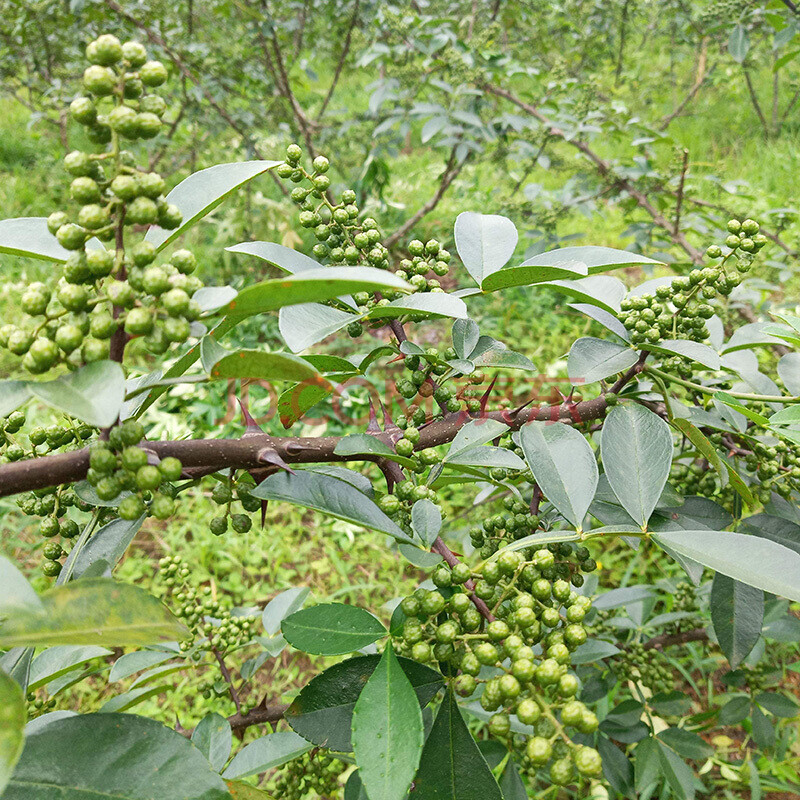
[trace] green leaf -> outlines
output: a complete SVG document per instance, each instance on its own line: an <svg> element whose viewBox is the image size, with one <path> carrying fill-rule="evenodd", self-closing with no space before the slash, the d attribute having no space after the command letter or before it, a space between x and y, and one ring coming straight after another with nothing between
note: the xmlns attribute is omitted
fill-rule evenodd
<svg viewBox="0 0 800 800"><path fill-rule="evenodd" d="M458 454L487 443L497 438L508 430L508 426L489 417L468 421L458 432L454 438L448 451L443 460L447 462Z"/></svg>
<svg viewBox="0 0 800 800"><path fill-rule="evenodd" d="M281 423L287 429L293 425L322 400L332 394L333 390L331 386L323 386L315 384L300 383L289 388L280 395L278 401L278 410Z"/></svg>
<svg viewBox="0 0 800 800"><path fill-rule="evenodd" d="M669 427L661 418L636 402L613 407L606 419L601 438L601 457L609 484L622 505L635 521L644 528L664 488L671 468L673 445Z"/></svg>
<svg viewBox="0 0 800 800"><path fill-rule="evenodd" d="M737 724L744 720L750 713L751 702L749 696L736 696L731 699L720 709L719 718L720 724L725 725Z"/></svg>
<svg viewBox="0 0 800 800"><path fill-rule="evenodd" d="M231 727L227 719L216 713L211 712L202 719L193 732L191 738L192 742L208 760L214 770L218 772L223 768L230 755L232 743L232 734Z"/></svg>
<svg viewBox="0 0 800 800"><path fill-rule="evenodd" d="M0 796L6 787L23 750L26 715L25 700L22 689L16 681L0 669Z"/></svg>
<svg viewBox="0 0 800 800"><path fill-rule="evenodd" d="M113 520L94 532L88 540L80 547L73 547L65 563L62 572L65 576L71 571L73 579L84 575L95 563L106 562L112 569L122 557L140 529L145 519L144 513L139 519L129 521L118 518Z"/></svg>
<svg viewBox="0 0 800 800"><path fill-rule="evenodd" d="M415 502L412 507L411 512L411 525L414 532L420 539L428 545L432 545L439 535L442 525L442 517L440 507L427 499L423 499Z"/></svg>
<svg viewBox="0 0 800 800"><path fill-rule="evenodd" d="M659 748L655 738L647 737L639 742L635 748L634 753L635 782L636 790L641 793L660 781L662 771L660 767Z"/></svg>
<svg viewBox="0 0 800 800"><path fill-rule="evenodd" d="M773 323L756 322L750 323L737 327L728 342L722 347L722 353L725 354L744 349L749 349L758 346L765 346L777 344L782 344L781 339L769 334L764 330Z"/></svg>
<svg viewBox="0 0 800 800"><path fill-rule="evenodd" d="M278 800L278 799L264 791L244 782L226 780L225 782L229 790L232 800Z"/></svg>
<svg viewBox="0 0 800 800"><path fill-rule="evenodd" d="M0 382L0 418L7 416L19 407L29 399L31 394L27 381L4 380Z"/></svg>
<svg viewBox="0 0 800 800"><path fill-rule="evenodd" d="M345 456L354 455L352 456L371 454L391 457L395 457L396 453L383 440L378 438L374 435L366 433L360 433L358 434L351 434L344 437L338 442L334 450L334 454Z"/></svg>
<svg viewBox="0 0 800 800"><path fill-rule="evenodd" d="M369 644L386 635L387 631L381 622L370 613L358 607L339 603L330 603L315 606L294 613L282 621L282 632L285 639L295 648L307 653L322 655L341 655L351 653Z"/></svg>
<svg viewBox="0 0 800 800"><path fill-rule="evenodd" d="M461 212L456 219L454 227L454 235L457 252L467 270L478 285L482 284L486 277L500 269L506 264L513 254L518 241L518 234L513 222L505 217L497 215L487 215L475 212Z"/></svg>
<svg viewBox="0 0 800 800"><path fill-rule="evenodd" d="M715 752L714 748L703 740L698 734L682 728L670 727L660 732L657 737L682 757L694 760L704 760L713 756Z"/></svg>
<svg viewBox="0 0 800 800"><path fill-rule="evenodd" d="M737 581L721 573L714 575L710 598L711 619L718 642L732 669L736 668L750 653L761 635L764 610L764 596L762 590Z"/></svg>
<svg viewBox="0 0 800 800"><path fill-rule="evenodd" d="M391 644L387 644L380 661L364 687L355 705L352 721L352 743L360 777L368 795L383 800L404 800L419 763L424 741L422 713L413 688L392 650Z"/></svg>
<svg viewBox="0 0 800 800"><path fill-rule="evenodd" d="M0 647L28 646L62 644L83 644L117 646L149 644L161 640L176 640L185 636L185 628L160 601L137 586L102 578L92 578L68 583L50 590L41 596L42 608L11 611L0 625Z"/></svg>
<svg viewBox="0 0 800 800"><path fill-rule="evenodd" d="M166 230L157 226L151 226L144 238L160 250L209 213L220 204L235 190L249 181L282 163L278 161L245 161L220 164L201 170L189 176L171 190L166 197L166 201L177 206L183 215L182 225L173 230Z"/></svg>
<svg viewBox="0 0 800 800"><path fill-rule="evenodd" d="M514 470L524 470L527 465L514 453L501 447L481 445L462 450L447 458L446 464L450 466L469 466L479 468L492 468L496 467Z"/></svg>
<svg viewBox="0 0 800 800"><path fill-rule="evenodd" d="M441 705L423 750L419 768L415 780L415 793L426 800L503 800L500 788L464 721L452 691L450 689Z"/></svg>
<svg viewBox="0 0 800 800"><path fill-rule="evenodd" d="M131 688L129 691L119 694L113 696L100 706L98 713L118 713L126 711L143 702L167 691L170 687L166 685L157 685L155 686L144 686L137 688Z"/></svg>
<svg viewBox="0 0 800 800"><path fill-rule="evenodd" d="M754 698L757 703L768 710L772 715L783 718L792 718L798 715L800 708L796 700L791 697L773 692L760 692Z"/></svg>
<svg viewBox="0 0 800 800"><path fill-rule="evenodd" d="M695 362L715 371L721 369L721 361L718 353L706 344L688 340L663 340L656 344L648 343L644 349L667 353L671 355L678 355Z"/></svg>
<svg viewBox="0 0 800 800"><path fill-rule="evenodd" d="M471 360L475 367L486 367L502 369L518 369L536 373L537 369L532 361L522 354L509 350L503 343L492 340L493 344Z"/></svg>
<svg viewBox="0 0 800 800"><path fill-rule="evenodd" d="M627 293L627 288L621 280L612 276L600 275L592 275L575 280L560 280L539 284L539 288L551 288L581 302L596 306L614 315L619 312L621 302Z"/></svg>
<svg viewBox="0 0 800 800"><path fill-rule="evenodd" d="M614 790L625 797L635 796L634 773L633 766L628 758L619 747L614 744L605 736L599 736L597 743L597 749L601 756L604 776Z"/></svg>
<svg viewBox="0 0 800 800"><path fill-rule="evenodd" d="M0 615L21 611L40 612L44 607L42 601L28 581L15 565L7 558L0 556L0 586L4 587L0 595Z"/></svg>
<svg viewBox="0 0 800 800"><path fill-rule="evenodd" d="M262 613L262 624L267 635L274 636L279 632L283 619L301 609L311 590L307 587L292 587L282 592L268 602Z"/></svg>
<svg viewBox="0 0 800 800"><path fill-rule="evenodd" d="M571 663L578 665L579 664L590 663L611 657L621 652L620 649L611 643L600 639L590 639L575 649L572 655Z"/></svg>
<svg viewBox="0 0 800 800"><path fill-rule="evenodd" d="M678 418L673 418L672 423L695 447L698 451L709 463L717 473L720 478L723 487L727 485L729 475L727 465L723 462L722 458L706 436L694 425L688 419Z"/></svg>
<svg viewBox="0 0 800 800"><path fill-rule="evenodd" d="M751 713L752 731L752 735L755 742L760 748L767 749L771 748L775 742L775 728L771 721L761 710L757 705L753 705Z"/></svg>
<svg viewBox="0 0 800 800"><path fill-rule="evenodd" d="M323 265L311 258L298 251L273 242L251 241L224 248L229 252L253 255L280 269L292 274L315 269L322 269Z"/></svg>
<svg viewBox="0 0 800 800"><path fill-rule="evenodd" d="M354 706L363 688L380 660L378 654L351 658L330 667L314 678L304 687L285 713L285 718L295 731L316 745L323 746L335 751L348 752L352 751L351 736L351 722ZM404 658L398 658L400 665L416 694L419 705L423 707L429 703L443 685L443 677L439 672L417 662Z"/></svg>
<svg viewBox="0 0 800 800"><path fill-rule="evenodd" d="M117 419L123 404L125 395L125 377L121 366L113 361L105 360L91 363L54 381L28 383L31 393L51 407L93 426L102 428L111 426Z"/></svg>
<svg viewBox="0 0 800 800"><path fill-rule="evenodd" d="M779 360L777 366L777 371L781 380L791 394L797 396L800 392L800 353L785 353Z"/></svg>
<svg viewBox="0 0 800 800"><path fill-rule="evenodd" d="M664 544L674 551L727 576L746 584L800 602L800 555L786 547L764 538L740 533L700 530L657 532L650 535L660 544Z"/></svg>
<svg viewBox="0 0 800 800"><path fill-rule="evenodd" d="M47 217L24 217L19 218L0 220L0 253L51 261L62 262L66 261L70 252L61 246L55 236L49 232L47 225Z"/></svg>
<svg viewBox="0 0 800 800"><path fill-rule="evenodd" d="M368 319L390 319L408 315L415 317L422 315L460 319L464 319L468 317L467 307L463 300L453 295L442 292L427 292L414 294L394 300L385 305L375 305L364 317Z"/></svg>
<svg viewBox="0 0 800 800"><path fill-rule="evenodd" d="M264 736L247 745L238 753L234 757L231 762L222 774L224 778L230 779L242 778L261 773L299 757L310 750L314 746L292 731L279 731Z"/></svg>
<svg viewBox="0 0 800 800"><path fill-rule="evenodd" d="M459 320L454 323L452 327L452 333L453 347L457 355L461 359L468 359L476 348L480 339L480 334L478 325L474 320L469 319L465 320Z"/></svg>
<svg viewBox="0 0 800 800"><path fill-rule="evenodd" d="M233 318L243 318L292 305L330 300L345 294L363 291L369 292L390 290L411 293L412 287L389 271L368 267L324 267L265 281L244 289L224 310Z"/></svg>
<svg viewBox="0 0 800 800"><path fill-rule="evenodd" d="M202 313L212 313L227 305L238 295L238 291L230 286L204 286L197 290L192 296L192 300L197 303Z"/></svg>
<svg viewBox="0 0 800 800"><path fill-rule="evenodd" d="M582 527L584 518L594 497L599 479L599 473L593 450L582 434L567 425L558 423L552 424L534 421L523 426L520 433L520 442L526 459L536 481L547 498L565 518L578 528Z"/></svg>
<svg viewBox="0 0 800 800"><path fill-rule="evenodd" d="M151 800L165 798L172 800L231 800L224 783L189 739L153 720L139 716L111 713L78 715L53 721L29 736L3 800L43 800L51 798L68 798L72 800L97 800L102 797L117 800Z"/></svg>
<svg viewBox="0 0 800 800"><path fill-rule="evenodd" d="M254 350L242 350L222 356L209 371L211 378L232 379L245 379L271 381L284 381L303 382L327 387L329 382L323 378L311 364L297 356L285 353L271 353Z"/></svg>
<svg viewBox="0 0 800 800"><path fill-rule="evenodd" d="M176 653L169 651L143 650L125 654L119 657L113 665L109 674L108 682L115 682L120 681L140 671L163 663L176 657Z"/></svg>
<svg viewBox="0 0 800 800"><path fill-rule="evenodd" d="M768 425L769 421L766 417L750 409L734 398L724 392L718 391L713 395L713 399L729 407L734 409L753 421L760 425Z"/></svg>
<svg viewBox="0 0 800 800"><path fill-rule="evenodd" d="M685 762L670 748L657 739L658 751L661 768L670 787L678 800L694 800L695 795L694 774Z"/></svg>
<svg viewBox="0 0 800 800"><path fill-rule="evenodd" d="M63 645L47 648L32 661L27 690L32 691L57 678L75 668L81 666L94 659L110 655L112 651L105 648L91 645Z"/></svg>
<svg viewBox="0 0 800 800"><path fill-rule="evenodd" d="M411 543L412 539L369 498L351 484L329 475L303 470L295 474L275 473L267 478L253 490L252 494L260 499L281 501L314 509L351 523L385 533L401 541Z"/></svg>
<svg viewBox="0 0 800 800"><path fill-rule="evenodd" d="M520 776L518 767L504 745L496 740L489 739L478 742L478 748L486 760L489 767L496 776L500 764L504 765L497 779L503 796L503 800L528 800L529 796Z"/></svg>
<svg viewBox="0 0 800 800"><path fill-rule="evenodd" d="M606 340L589 337L581 337L574 342L570 350L567 367L570 381L573 385L579 385L585 383L592 383L628 369L636 363L639 357L637 351L628 346Z"/></svg>
<svg viewBox="0 0 800 800"><path fill-rule="evenodd" d="M736 62L742 64L745 60L750 47L749 36L745 26L738 24L733 27L728 40L728 50L731 56Z"/></svg>
<svg viewBox="0 0 800 800"><path fill-rule="evenodd" d="M290 350L296 353L304 350L353 323L360 320L361 316L317 303L303 303L281 308L279 315L279 327L280 333Z"/></svg>
<svg viewBox="0 0 800 800"><path fill-rule="evenodd" d="M494 291L498 289L529 284L584 277L619 267L663 263L631 252L604 247L590 246L582 246L557 249L531 258L518 267L507 268L494 273L482 282L482 290L487 291Z"/></svg>

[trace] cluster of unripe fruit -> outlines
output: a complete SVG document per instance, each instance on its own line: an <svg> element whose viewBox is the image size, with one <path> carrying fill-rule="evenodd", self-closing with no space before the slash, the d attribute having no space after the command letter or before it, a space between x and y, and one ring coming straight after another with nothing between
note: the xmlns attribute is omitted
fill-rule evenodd
<svg viewBox="0 0 800 800"><path fill-rule="evenodd" d="M73 177L69 194L78 207L77 212L55 211L47 218L48 229L69 253L60 279L53 288L43 283L32 283L21 296L21 308L30 318L21 326L9 324L0 327L0 345L23 358L24 367L37 375L62 362L71 368L109 357L111 338L118 333L128 338L144 336L149 351L163 354L171 343L182 343L190 336L190 322L198 318L201 309L190 297L203 285L193 274L197 262L189 250L176 250L167 264L155 265L157 250L150 242L126 243L127 228L136 225L157 225L169 230L181 226L181 211L165 199L166 185L159 173L137 169L135 155L120 148L120 139L148 138L158 132L166 102L156 94L143 95L144 88L158 86L167 79L166 69L160 62L148 61L145 47L137 42L120 43L114 36L103 35L87 46L87 57L93 64L84 72L84 86L88 94L74 100L70 107L73 119L86 126L91 141L111 146L100 153L73 151L64 158L64 167ZM100 113L107 102L112 106L107 113ZM113 242L113 247L105 247L101 242Z"/></svg>
<svg viewBox="0 0 800 800"><path fill-rule="evenodd" d="M771 444L756 441L752 442L752 452L745 457L745 464L748 469L754 472L758 482L752 488L763 504L769 502L771 493L774 492L784 498L790 498L795 491L800 490L800 445L781 439Z"/></svg>
<svg viewBox="0 0 800 800"><path fill-rule="evenodd" d="M207 650L224 654L241 646L251 639L257 616L237 616L228 611L219 600L213 597L211 586L206 586L201 590L189 583L190 572L179 555L161 557L158 563L160 575L164 578L169 603L175 615L181 619L190 631L190 636L179 644L182 652L192 651L196 661L198 653Z"/></svg>
<svg viewBox="0 0 800 800"><path fill-rule="evenodd" d="M621 653L613 659L613 670L619 679L639 684L649 689L653 694L666 693L672 690L674 683L674 677L673 672L665 656L659 651L654 649L646 650L642 642L633 642Z"/></svg>
<svg viewBox="0 0 800 800"><path fill-rule="evenodd" d="M172 482L177 481L182 473L182 464L176 457L166 457L160 460L143 446L144 428L138 421L128 420L110 430L108 439L95 442L92 446L86 480L94 489L99 499L104 502L112 503L122 496L117 509L119 517L126 520L136 520L145 513L161 520L169 518L175 510L175 498L177 491Z"/></svg>
<svg viewBox="0 0 800 800"><path fill-rule="evenodd" d="M399 395L406 400L413 400L418 396L424 399L432 397L442 410L453 413L461 410L462 404L458 396L458 390L452 385L440 384L437 378L451 371L451 367L445 361L457 358L454 348L446 348L441 354L436 348L432 347L427 349L423 355L413 354L405 356L402 363L407 375L396 380L395 387ZM475 371L467 378L470 384L479 384L485 380L485 374L480 371ZM471 411L478 411L481 406L467 403L467 408ZM413 413L410 408L404 417L414 422Z"/></svg>
<svg viewBox="0 0 800 800"><path fill-rule="evenodd" d="M382 235L376 221L370 217L361 219L355 190L349 189L342 191L337 203L330 196L329 160L321 154L313 158L311 172L307 171L302 164L303 150L297 143L287 146L285 162L276 169L278 176L298 184L290 193L290 197L300 209L299 220L301 226L313 230L316 242L311 251L315 258L333 265L367 265L381 269L390 269L390 253L382 243ZM416 291L442 292L438 279L425 277L430 273L440 277L448 273L451 254L433 239L425 243L413 239L408 246L409 258L403 260L395 274L410 283ZM364 292L353 296L359 314L365 314L401 296L390 291L378 296ZM346 329L354 339L362 334L364 327L362 321L354 321ZM375 326L380 327L383 323L376 318Z"/></svg>
<svg viewBox="0 0 800 800"><path fill-rule="evenodd" d="M69 486L56 487L47 487L19 495L16 502L21 511L29 516L42 518L39 523L39 532L46 541L42 549L43 560L42 569L45 575L52 577L58 576L62 566L60 560L66 553L61 543L54 540L59 536L65 542L73 539L80 533L80 525L66 515L68 509L74 507L80 511L90 511L92 506L82 501ZM27 458L34 458L66 448L79 447L95 432L87 425L66 424L34 427L27 432L27 441L20 435L27 419L23 411L14 411L0 423L0 461L17 461Z"/></svg>
<svg viewBox="0 0 800 800"><path fill-rule="evenodd" d="M250 514L261 509L262 501L251 494L254 484L243 480L236 480L236 476L232 473L229 477L216 483L211 491L211 499L216 505L224 507L223 512L212 519L209 525L211 532L218 536L223 535L230 528L237 533L247 533L252 527L252 520ZM232 506L235 501L239 503L245 513L232 513Z"/></svg>
<svg viewBox="0 0 800 800"><path fill-rule="evenodd" d="M510 737L512 714L524 725L532 725L534 734L526 745L527 762L538 770L549 763L551 781L562 785L572 781L576 773L590 778L600 774L600 755L593 749L572 743L569 730L591 735L598 728L597 716L576 698L581 684L569 668L572 652L588 639L582 621L591 607L590 599L575 592L568 581L560 577L563 560L576 555L587 561L588 553L574 551L572 545L564 542L536 550L504 551L475 572L465 563L437 567L431 579L438 590L419 589L402 600L392 624L398 652L422 663L436 661L459 673L452 683L459 696L470 697L480 690L479 703L491 715L488 726L493 736ZM473 603L472 594L488 606L494 619L488 621Z"/></svg>
<svg viewBox="0 0 800 800"><path fill-rule="evenodd" d="M274 775L267 784L268 792L277 798L288 800L316 800L320 798L339 798L341 791L340 777L347 767L345 763L315 749L308 753L289 762Z"/></svg>
<svg viewBox="0 0 800 800"><path fill-rule="evenodd" d="M768 241L760 232L758 223L749 218L741 222L732 218L727 225L729 233L725 241L726 254L719 245L711 245L706 252L706 257L720 263L702 268L692 269L688 275L673 278L670 284L659 286L654 293L628 297L622 301L619 318L630 333L631 344L644 346L656 344L665 339L686 339L701 342L709 337L705 321L715 314L714 308L706 301L727 296L741 283L742 277L751 267L753 257ZM679 358L676 366L682 366ZM731 258L737 256L735 264Z"/></svg>

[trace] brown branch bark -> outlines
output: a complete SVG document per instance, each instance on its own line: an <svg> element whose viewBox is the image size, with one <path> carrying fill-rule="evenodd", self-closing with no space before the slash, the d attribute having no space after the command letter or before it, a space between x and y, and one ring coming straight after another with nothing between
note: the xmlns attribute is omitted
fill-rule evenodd
<svg viewBox="0 0 800 800"><path fill-rule="evenodd" d="M355 0L353 11L341 53L334 74L333 78L319 111L316 116L316 123L318 124L325 112L331 100L336 88L347 57L350 50L353 30L357 22L360 4L360 0Z"/></svg>
<svg viewBox="0 0 800 800"><path fill-rule="evenodd" d="M675 645L698 641L708 641L708 635L707 630L703 628L699 628L672 634L661 634L650 639L644 643L644 648L661 650L667 647Z"/></svg>
<svg viewBox="0 0 800 800"><path fill-rule="evenodd" d="M265 703L243 715L238 713L227 718L234 733L240 734L247 728L253 725L270 723L271 724L277 722L283 718L286 710L289 708L288 704L275 704L271 705Z"/></svg>
<svg viewBox="0 0 800 800"><path fill-rule="evenodd" d="M265 434L233 439L200 439L152 441L147 443L147 449L152 451L160 458L175 456L197 477L225 468L244 469L263 469L273 463L264 457L273 451L288 464L337 463L356 460L375 461L379 456L343 456L334 452L341 437L275 437ZM89 448L15 462L0 464L0 498L22 492L84 480L89 466ZM517 429L530 420L535 420L576 424L603 417L607 406L603 395L590 400L523 410L515 414L506 410L487 412L483 417L497 420ZM476 418L464 412L456 412L435 420L422 428L416 450L422 450L450 442L466 423ZM391 434L385 432L376 436L391 446Z"/></svg>
<svg viewBox="0 0 800 800"><path fill-rule="evenodd" d="M707 78L707 59L708 37L704 37L701 41L695 80L688 93L678 106L668 115L661 120L658 130L663 132L670 125L673 120L682 114L684 110L694 98Z"/></svg>
<svg viewBox="0 0 800 800"><path fill-rule="evenodd" d="M475 583L470 579L465 584L466 588L470 591L470 598L477 609L486 620L490 622L496 619L485 602L474 594ZM460 563L459 559L449 548L444 542L441 537L437 538L430 550L441 555L445 562L452 567Z"/></svg>
<svg viewBox="0 0 800 800"><path fill-rule="evenodd" d="M672 225L655 207L646 194L636 187L633 182L616 174L610 163L601 157L584 141L568 137L565 132L552 123L537 107L522 100L503 88L484 83L483 88L496 96L504 98L530 114L547 128L549 135L580 151L596 169L600 176L614 182L620 188L627 192L650 217L656 225L667 233L675 244L681 248L693 263L701 263L703 254L689 242L681 231L675 231Z"/></svg>

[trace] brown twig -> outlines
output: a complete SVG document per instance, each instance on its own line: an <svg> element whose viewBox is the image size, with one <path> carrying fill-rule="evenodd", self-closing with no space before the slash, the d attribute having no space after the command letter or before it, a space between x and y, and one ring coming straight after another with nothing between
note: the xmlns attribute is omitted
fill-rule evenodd
<svg viewBox="0 0 800 800"><path fill-rule="evenodd" d="M433 196L399 228L384 241L384 245L389 249L410 232L419 221L436 207L449 187L461 171L468 158L457 161L457 144L452 149L447 163L441 175L439 184Z"/></svg>
<svg viewBox="0 0 800 800"><path fill-rule="evenodd" d="M666 232L675 244L683 250L694 264L701 263L703 254L689 242L681 231L675 231L671 223L656 208L645 193L640 190L632 181L617 174L610 163L597 154L586 142L569 136L561 129L555 125L535 106L520 99L507 90L491 84L484 84L483 88L490 93L508 100L515 105L524 110L544 125L551 136L580 151L594 166L601 177L612 181L629 195L651 218L654 224Z"/></svg>
<svg viewBox="0 0 800 800"><path fill-rule="evenodd" d="M663 133L675 118L681 115L686 107L694 98L707 78L707 50L709 38L704 36L701 41L695 80L688 93L678 106L668 115L662 119L657 129Z"/></svg>
<svg viewBox="0 0 800 800"><path fill-rule="evenodd" d="M241 713L241 702L237 691L234 685L230 671L225 663L222 653L216 647L211 649L218 663L222 675L228 686L228 690L231 698L237 710L237 713Z"/></svg>
<svg viewBox="0 0 800 800"><path fill-rule="evenodd" d="M334 74L333 78L319 111L316 116L316 123L318 124L325 112L331 100L337 85L347 57L350 50L353 30L357 22L360 0L355 0L353 11L337 65Z"/></svg>
<svg viewBox="0 0 800 800"><path fill-rule="evenodd" d="M485 602L474 594L475 583L470 579L465 583L466 588L470 591L470 598L476 608L486 620L490 622L496 619ZM432 552L437 553L452 567L460 563L459 559L449 548L439 536L431 547Z"/></svg>
<svg viewBox="0 0 800 800"><path fill-rule="evenodd" d="M662 650L667 647L679 644L683 644L696 641L706 641L708 637L707 629L699 628L672 634L661 634L650 639L644 643L644 649L648 650L653 649Z"/></svg>

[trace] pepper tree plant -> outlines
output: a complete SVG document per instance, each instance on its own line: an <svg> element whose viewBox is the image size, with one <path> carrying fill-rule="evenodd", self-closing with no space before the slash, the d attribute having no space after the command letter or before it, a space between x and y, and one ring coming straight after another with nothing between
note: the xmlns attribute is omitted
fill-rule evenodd
<svg viewBox="0 0 800 800"><path fill-rule="evenodd" d="M73 205L43 218L0 222L0 251L50 261L53 280L28 286L19 300L25 320L0 327L0 344L34 377L0 381L0 492L39 520L45 573L55 585L39 596L11 561L0 560L4 591L0 600L0 787L6 800L53 795L193 798L334 796L345 782L346 798L524 798L531 792L693 797L700 781L687 763L713 754L661 654L663 647L708 639L738 668L762 641L763 614L786 619L787 601L800 601L800 548L794 499L800 484L800 365L790 348L800 343L800 318L776 313L777 321L739 325L727 300L766 242L755 220L734 220L706 253L706 265L629 288L609 271L659 265L642 254L602 247L565 247L516 263L517 229L506 217L465 210L454 222L455 256L438 241L411 240L401 255L386 248L378 222L362 214L352 190L334 193L327 159L290 145L283 160L222 164L194 174L172 189L147 167L141 143L158 133L168 109L156 91L168 73L141 45L104 34L89 45L82 92L69 109L96 148L66 155ZM176 554L159 561L174 612L142 588L114 580L113 569L148 518L167 522L187 494L208 489L221 510L210 526L218 537L248 532L268 501L299 505L363 528L428 576L412 594L390 602L391 614L336 602L305 606L309 590L299 586L278 594L256 618L191 585L191 569ZM243 403L244 433L236 438L156 439L149 436L151 410L178 384L262 380L280 385L280 417L288 429L354 377L374 387L390 378L365 427L340 436L274 436L261 431ZM179 244L180 235L246 182L270 170L291 183L301 227L314 232L313 257L271 242L246 242L227 249L268 262L285 275L241 289L201 286L193 253ZM539 402L531 359L481 332L468 309L482 295L516 288L558 293L606 331L573 342L555 401ZM215 670L237 713L208 715L193 731L124 712L148 693L147 679L189 666ZM58 711L41 696L85 677L84 664L113 655L108 647L138 647L113 661L113 680L153 669L97 713ZM251 694L257 668L287 647L316 656L347 656L313 677L289 706ZM688 582L625 586L597 595L599 561L617 541L660 562L678 561ZM731 695L727 720L747 723L756 742L774 740L773 718L794 715L794 702L764 688L753 669L750 692ZM228 349L224 337L239 323L275 311L284 349ZM531 387L531 398L516 406L501 398L494 381L500 371ZM305 352L334 334L351 337L351 356ZM26 403L47 404L61 421L45 428L26 422ZM232 735L272 725L231 757ZM136 376L145 354L165 358L165 369ZM260 791L242 780L286 764ZM453 503L466 504L469 532L462 537ZM697 603L710 603L712 624L698 626ZM654 616L659 591L668 595L667 612ZM709 570L711 593L695 589ZM776 357L781 388L768 374ZM629 624L611 613L627 605Z"/></svg>

